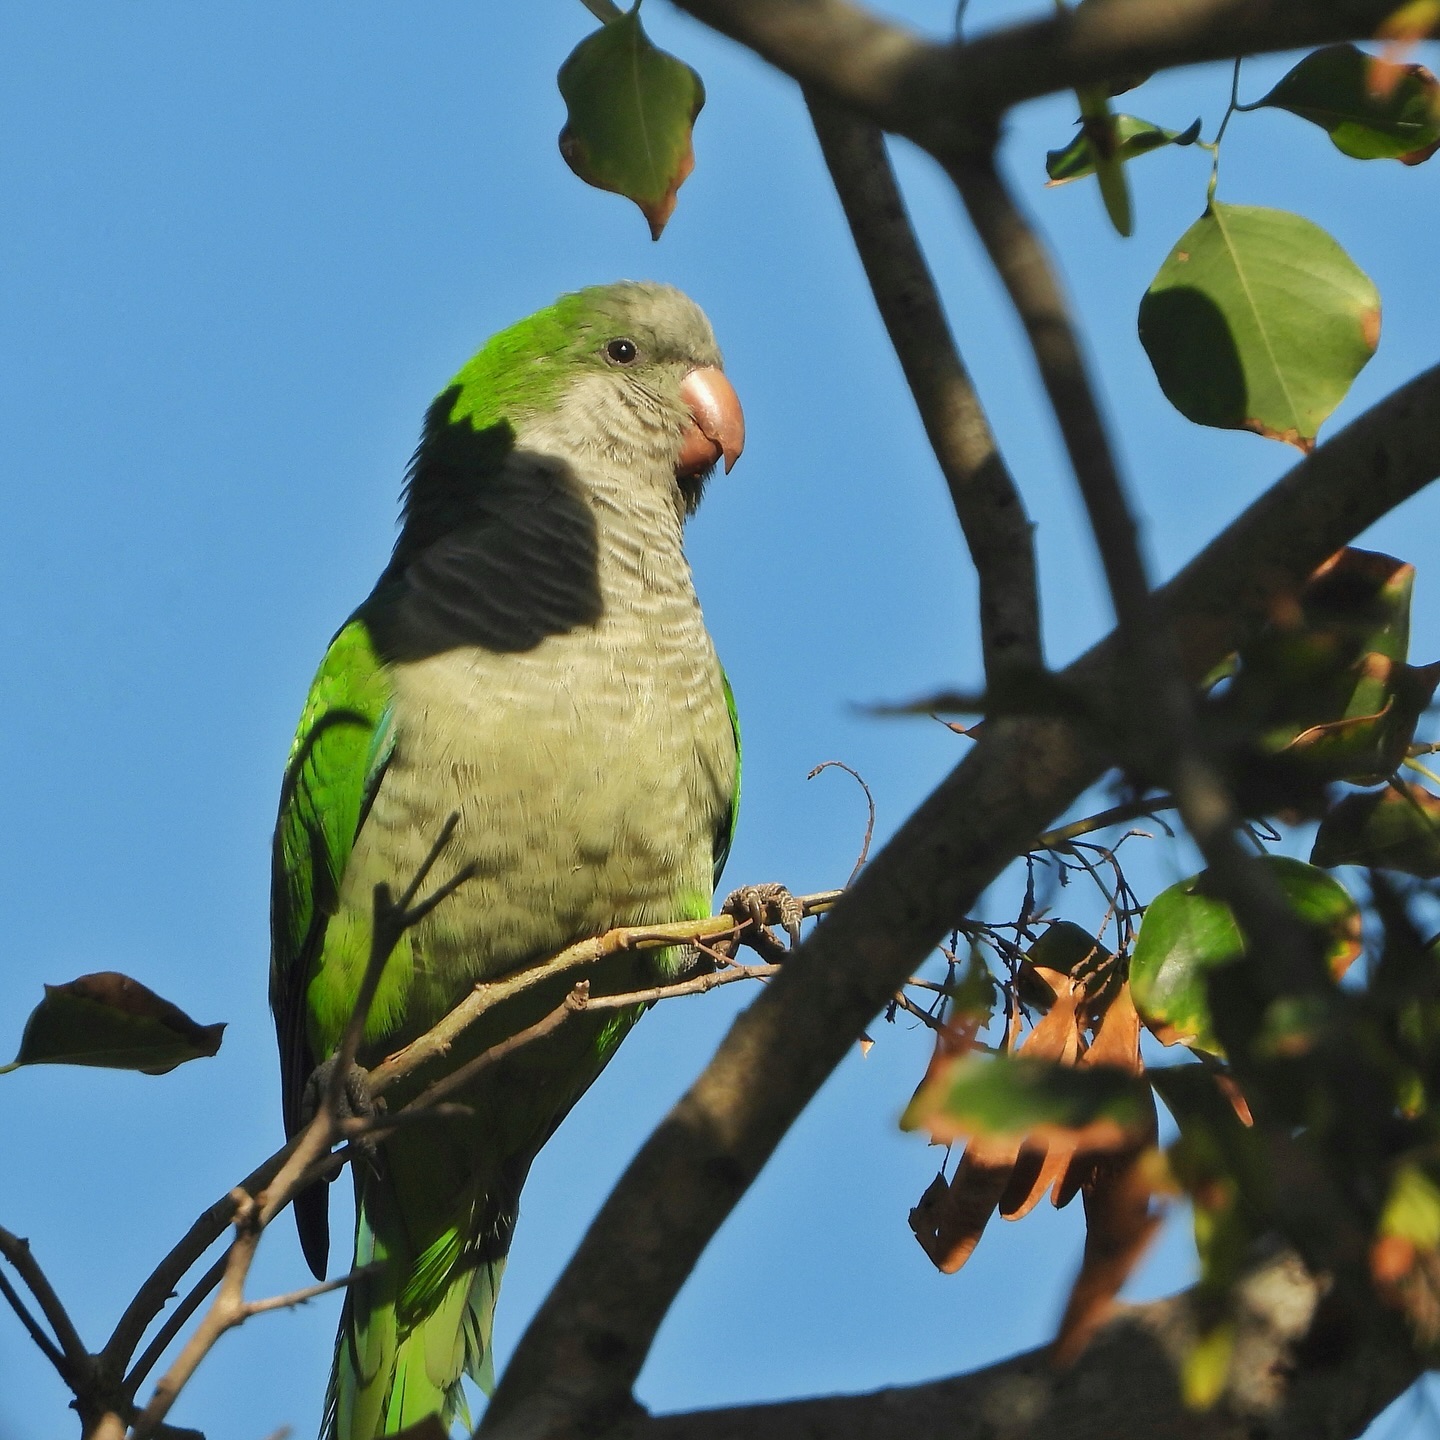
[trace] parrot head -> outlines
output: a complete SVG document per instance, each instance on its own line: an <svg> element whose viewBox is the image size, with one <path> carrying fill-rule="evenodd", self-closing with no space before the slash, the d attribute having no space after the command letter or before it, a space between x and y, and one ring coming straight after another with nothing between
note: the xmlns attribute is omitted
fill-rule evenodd
<svg viewBox="0 0 1440 1440"><path fill-rule="evenodd" d="M693 513L716 463L729 470L744 446L744 417L707 319L696 303L671 286L647 282L621 282L574 292L494 336L457 375L431 407L408 484L407 513L424 507L424 491L440 483L450 488L463 478L455 457L465 452L472 477L514 449L550 453L571 463L588 456L620 461L642 475L662 477L683 516Z"/></svg>

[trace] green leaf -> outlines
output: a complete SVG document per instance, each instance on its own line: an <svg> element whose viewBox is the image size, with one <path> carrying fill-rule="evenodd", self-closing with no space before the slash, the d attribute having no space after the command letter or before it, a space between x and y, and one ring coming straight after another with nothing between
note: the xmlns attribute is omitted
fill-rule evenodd
<svg viewBox="0 0 1440 1440"><path fill-rule="evenodd" d="M115 972L101 972L80 977L64 985L45 986L45 997L28 1018L16 1059L0 1073L28 1064L65 1064L134 1070L160 1075L187 1061L216 1054L220 1046L225 1024L199 1025L177 1007L129 977Z"/></svg>
<svg viewBox="0 0 1440 1440"><path fill-rule="evenodd" d="M1029 963L1020 967L1016 979L1022 1001L1033 1008L1045 1011L1054 1003L1056 997L1048 982L1036 972L1035 967L1062 975L1089 975L1113 959L1112 952L1082 927L1072 922L1061 920L1048 925L1039 935L1026 956Z"/></svg>
<svg viewBox="0 0 1440 1440"><path fill-rule="evenodd" d="M1114 229L1122 237L1131 236L1133 229L1133 218L1127 178L1118 152L1119 140L1107 90L1103 87L1081 87L1076 91L1081 113L1082 131L1087 137L1105 209Z"/></svg>
<svg viewBox="0 0 1440 1440"><path fill-rule="evenodd" d="M1428 879L1440 878L1440 797L1418 784L1398 781L1381 791L1347 795L1327 814L1319 827L1311 854L1312 863L1326 867L1349 864L1400 871Z"/></svg>
<svg viewBox="0 0 1440 1440"><path fill-rule="evenodd" d="M1351 44L1337 44L1313 52L1292 69L1254 108L1266 107L1283 109L1324 129L1338 150L1356 159L1397 159L1412 166L1429 158L1440 145L1440 86L1430 72L1419 64L1397 65L1379 61Z"/></svg>
<svg viewBox="0 0 1440 1440"><path fill-rule="evenodd" d="M686 64L651 44L640 23L638 0L633 9L600 27L577 46L559 70L558 84L569 114L559 141L562 156L581 179L598 188L626 196L638 205L650 225L652 239L658 239L674 210L679 188L694 167L691 128L706 98L700 76Z"/></svg>
<svg viewBox="0 0 1440 1440"><path fill-rule="evenodd" d="M1210 703L1209 712L1232 737L1241 737L1263 755L1282 758L1321 780L1342 779L1365 785L1387 778L1404 759L1419 717L1433 694L1440 670L1406 665L1414 567L1387 555L1348 547L1327 561L1309 581L1296 606L1278 616L1240 651L1236 674L1228 691Z"/></svg>
<svg viewBox="0 0 1440 1440"><path fill-rule="evenodd" d="M1132 996L1143 1022L1165 1044L1179 1043L1215 1055L1224 1054L1211 1017L1208 988L1211 973L1242 958L1244 951L1240 931L1228 904L1213 893L1208 872L1202 872L1159 893L1146 910L1131 959L1130 976ZM1319 868L1287 857L1267 856L1258 861L1270 870L1296 916L1326 937L1326 958L1333 974L1340 975L1360 952L1360 909L1337 880Z"/></svg>
<svg viewBox="0 0 1440 1440"><path fill-rule="evenodd" d="M1189 146L1199 138L1201 122L1197 119L1185 132L1170 130L1130 115L1118 114L1113 117L1116 157L1124 163L1167 146ZM1088 132L1083 128L1063 149L1047 152L1046 163L1049 186L1057 186L1093 174L1096 168L1094 150Z"/></svg>
<svg viewBox="0 0 1440 1440"><path fill-rule="evenodd" d="M1165 395L1186 418L1207 426L1248 430L1310 450L1316 434L1375 351L1380 333L1380 301L1374 285L1328 234L1305 218L1284 211L1214 202L1171 251L1141 302L1139 334Z"/></svg>
<svg viewBox="0 0 1440 1440"><path fill-rule="evenodd" d="M1028 957L1032 964L1066 975L1089 972L1112 958L1112 952L1084 928L1072 922L1062 920L1050 924L1042 931L1028 952Z"/></svg>
<svg viewBox="0 0 1440 1440"><path fill-rule="evenodd" d="M968 1136L1015 1138L1024 1136L1038 1144L1061 1136L1078 1148L1100 1150L1118 1149L1142 1139L1151 1121L1148 1086L1140 1079L1112 1066L1077 1067L1022 1056L987 1056L970 1053L937 1070L917 1092L901 1119L902 1129L924 1129L938 1142L949 1143Z"/></svg>

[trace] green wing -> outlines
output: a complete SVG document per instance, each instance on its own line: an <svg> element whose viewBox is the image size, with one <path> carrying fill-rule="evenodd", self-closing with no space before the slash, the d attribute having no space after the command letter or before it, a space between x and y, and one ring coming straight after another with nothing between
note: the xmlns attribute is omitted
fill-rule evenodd
<svg viewBox="0 0 1440 1440"><path fill-rule="evenodd" d="M734 738L736 758L735 776L730 805L715 839L714 854L713 884L717 889L731 850L738 820L741 789L742 748L738 713L731 685L722 666L721 677L724 696Z"/></svg>
<svg viewBox="0 0 1440 1440"><path fill-rule="evenodd" d="M287 764L274 839L272 872L270 996L281 1056L283 1114L287 1136L299 1129L304 1084L320 1058L312 1054L307 1028L306 991L323 948L326 928L337 908L341 877L392 750L391 689L362 610L336 634L312 685ZM318 1185L297 1199L296 1210L305 1254L316 1274L323 1274L328 1238L325 1190Z"/></svg>

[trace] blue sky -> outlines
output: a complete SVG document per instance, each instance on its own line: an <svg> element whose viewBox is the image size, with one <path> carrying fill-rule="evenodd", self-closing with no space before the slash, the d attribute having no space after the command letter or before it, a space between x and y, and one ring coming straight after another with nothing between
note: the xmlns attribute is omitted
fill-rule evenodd
<svg viewBox="0 0 1440 1440"><path fill-rule="evenodd" d="M727 881L781 879L799 892L842 882L865 824L862 797L838 771L805 781L815 763L838 757L866 775L887 834L958 758L963 743L929 721L877 722L854 707L979 678L973 581L945 492L876 318L795 88L748 55L652 0L651 34L702 70L710 98L696 134L697 168L659 245L627 202L584 188L559 161L555 67L594 23L576 0L529 7L463 3L54 3L0 11L0 465L0 640L7 660L0 735L8 761L0 863L5 949L0 1055L9 1055L42 984L109 967L134 974L205 1021L230 1022L221 1054L163 1078L53 1069L6 1076L0 1223L29 1237L87 1338L98 1343L143 1275L196 1214L279 1142L278 1085L265 993L268 846L280 770L307 684L331 631L368 589L392 544L397 490L427 401L490 332L571 288L624 276L676 282L710 312L750 422L745 460L713 487L690 536L697 585L740 702L746 742L745 804ZM668 1319L639 1386L644 1402L665 1409L906 1382L972 1367L1049 1338L1079 1255L1080 1216L1043 1211L992 1231L959 1277L937 1276L904 1223L939 1158L894 1123L929 1053L925 1035L899 1023L842 1066L714 1243ZM1203 206L1208 163L1198 151L1162 153L1133 167L1139 233L1125 244L1109 233L1090 185L1041 190L1043 152L1070 136L1074 103L1058 97L1016 115L1004 155L1028 205L1060 248L1159 573L1167 573L1290 464L1294 453L1250 436L1197 430L1164 403L1135 336L1134 309L1149 277ZM1434 170L1349 161L1298 119L1266 113L1238 116L1225 143L1221 198L1298 210L1329 228L1378 283L1387 305L1381 350L1335 419L1341 422L1434 359ZM903 144L895 156L956 330L1037 525L1050 658L1066 661L1110 624L1091 545L1023 347L942 176ZM652 1013L542 1156L529 1183L496 1331L501 1363L625 1160L698 1070L744 997L734 988ZM224 1440L316 1426L338 1300L251 1322L207 1360L173 1416ZM0 1440L63 1434L65 1394L11 1318L0 1313ZM1437 498L1423 495L1368 538L1421 564L1414 636L1420 660L1440 653L1440 590L1415 542L1435 529ZM1229 74L1212 68L1157 82L1134 108L1175 127L1221 116ZM264 1242L252 1292L286 1291L308 1278L286 1222ZM1131 1288L1151 1296L1185 1282L1191 1258L1180 1215ZM1158 885L1192 868L1183 848L1137 842L1136 883ZM950 23L951 0L912 0L894 10L932 31ZM975 28L1037 7L973 0ZM1242 91L1252 99L1285 69L1248 65ZM1384 1421L1387 1438L1424 1424L1414 1405ZM984 907L993 918L1015 903L1003 884Z"/></svg>

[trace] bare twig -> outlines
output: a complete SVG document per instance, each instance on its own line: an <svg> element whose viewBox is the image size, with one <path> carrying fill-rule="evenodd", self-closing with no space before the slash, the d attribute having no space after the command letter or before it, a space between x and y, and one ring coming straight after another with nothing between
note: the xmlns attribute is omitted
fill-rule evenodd
<svg viewBox="0 0 1440 1440"><path fill-rule="evenodd" d="M343 1037L335 1055L321 1106L284 1159L267 1188L256 1197L240 1189L231 1192L236 1235L223 1260L218 1292L201 1322L155 1389L132 1429L132 1440L145 1440L162 1421L197 1366L222 1335L256 1312L244 1301L243 1288L263 1229L306 1187L308 1171L323 1157L328 1157L340 1133L342 1097L384 969L403 935L469 878L474 866L466 866L417 904L416 895L453 836L460 816L451 815L397 903L384 883L374 886L370 952ZM201 1294L210 1274L194 1289Z"/></svg>
<svg viewBox="0 0 1440 1440"><path fill-rule="evenodd" d="M812 93L806 97L811 117L879 310L946 482L979 579L981 636L988 690L1002 691L1006 674L1043 668L1039 596L1031 524L954 341L932 277L908 217L879 128Z"/></svg>
<svg viewBox="0 0 1440 1440"><path fill-rule="evenodd" d="M1127 802L1047 831L1037 838L1034 849L1047 849L1060 847L1077 838L1125 821L1154 815L1157 811L1174 808L1176 803L1173 796L1163 794Z"/></svg>
<svg viewBox="0 0 1440 1440"><path fill-rule="evenodd" d="M62 1373L70 1384L85 1376L91 1362L88 1352L65 1308L31 1251L28 1241L0 1227L0 1255L12 1266L35 1300L58 1342L59 1352L65 1363ZM23 1321L25 1316L20 1307L16 1307Z"/></svg>
<svg viewBox="0 0 1440 1440"><path fill-rule="evenodd" d="M445 1097L491 1064L563 1023L570 1001L534 1025L474 1058L467 1067L424 1091L399 1112L367 1121L333 1122L329 1144L308 1131L291 1141L202 1214L140 1289L98 1360L112 1377L122 1371L151 1320L162 1309L184 1275L234 1218L237 1194L264 1196L263 1222L265 1226L309 1183L334 1176L352 1156L351 1146L332 1153L333 1139L382 1138L401 1125L446 1117L463 1107L445 1103ZM500 982L482 983L432 1031L370 1072L370 1089L377 1095L447 1051L461 1033L496 1006L557 975L581 969L610 954L670 946L736 932L732 917L719 916L668 924L621 928L569 947L546 964ZM221 1253L167 1319L123 1380L123 1393L131 1399L194 1312L226 1275L231 1253ZM765 977L769 967L732 967L716 975L588 1002L602 1009L697 993L740 979ZM400 902L379 896L381 922L373 931L372 964L397 938L394 916L416 916L415 896L452 832L447 827ZM842 892L824 891L798 898L807 917L826 913ZM436 890L441 898L464 880L464 872ZM427 914L436 894L421 902Z"/></svg>
<svg viewBox="0 0 1440 1440"><path fill-rule="evenodd" d="M733 1027L709 1065L634 1158L521 1341L482 1425L488 1440L575 1434L584 1424L602 1428L630 1410L630 1389L665 1313L700 1254L801 1110L874 1016L1005 866L1100 776L1107 757L1056 718L1002 718L988 722L975 747L889 841ZM1440 367L1434 367L1362 416L1300 462L1157 595L1163 613L1184 638L1181 663L1193 684L1266 617L1280 598L1294 595L1321 561L1440 473ZM1125 681L1118 638L1113 635L1068 667L1060 678L1079 693L1108 694Z"/></svg>
<svg viewBox="0 0 1440 1440"><path fill-rule="evenodd" d="M228 1251L218 1257L168 1316L143 1353L125 1377L124 1392L132 1398L186 1323L223 1277L228 1260Z"/></svg>
<svg viewBox="0 0 1440 1440"><path fill-rule="evenodd" d="M0 1292L12 1309L37 1346L63 1379L68 1377L69 1367L63 1355L30 1312L23 1299L15 1289L4 1272L0 1269Z"/></svg>
<svg viewBox="0 0 1440 1440"><path fill-rule="evenodd" d="M145 1440L154 1432L198 1366L222 1335L254 1316L303 1304L314 1298L348 1286L378 1267L364 1266L344 1276L278 1296L249 1301L244 1298L243 1288L264 1228L262 1208L254 1199L237 1191L235 1237L225 1257L219 1295L164 1377L158 1383L150 1400L131 1428L131 1440Z"/></svg>
<svg viewBox="0 0 1440 1440"><path fill-rule="evenodd" d="M839 768L849 775L860 785L866 800L868 813L867 822L859 854L846 883L846 887L853 883L868 858L876 821L876 808L873 795L867 783L857 771L843 761L829 760L818 765L808 772L806 779L810 781L828 768Z"/></svg>

